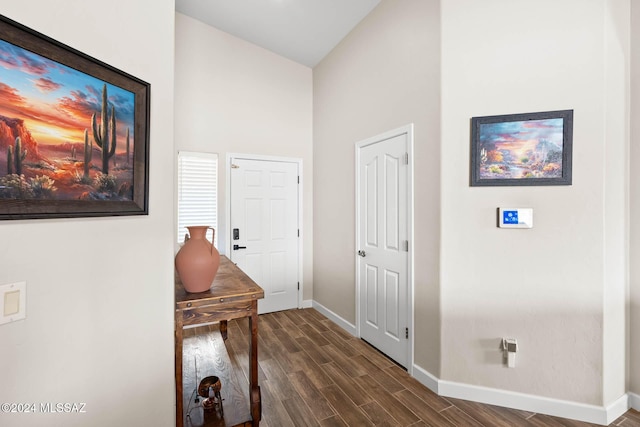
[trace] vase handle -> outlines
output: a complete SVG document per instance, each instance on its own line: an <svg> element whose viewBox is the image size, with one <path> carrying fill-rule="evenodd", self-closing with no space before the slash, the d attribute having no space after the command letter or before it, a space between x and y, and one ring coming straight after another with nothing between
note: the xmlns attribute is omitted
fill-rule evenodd
<svg viewBox="0 0 640 427"><path fill-rule="evenodd" d="M209 227L207 228L212 230L211 253L212 257L213 255L215 235L215 229L213 227Z"/></svg>

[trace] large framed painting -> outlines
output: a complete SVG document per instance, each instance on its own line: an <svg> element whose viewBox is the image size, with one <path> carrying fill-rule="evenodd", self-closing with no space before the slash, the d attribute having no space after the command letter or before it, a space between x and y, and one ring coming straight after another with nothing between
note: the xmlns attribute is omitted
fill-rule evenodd
<svg viewBox="0 0 640 427"><path fill-rule="evenodd" d="M15 219L139 215L148 214L149 138L149 84L128 74L0 15L0 219Z"/></svg>
<svg viewBox="0 0 640 427"><path fill-rule="evenodd" d="M471 151L470 186L505 186L572 185L572 144L573 110L476 117L471 119Z"/></svg>

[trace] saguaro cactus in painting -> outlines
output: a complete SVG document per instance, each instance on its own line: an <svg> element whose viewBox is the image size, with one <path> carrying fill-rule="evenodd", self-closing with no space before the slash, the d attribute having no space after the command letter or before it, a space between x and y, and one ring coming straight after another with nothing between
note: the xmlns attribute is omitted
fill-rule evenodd
<svg viewBox="0 0 640 427"><path fill-rule="evenodd" d="M90 163L92 159L93 149L92 144L89 140L88 135L88 131L86 128L84 131L84 178L87 179L89 178Z"/></svg>
<svg viewBox="0 0 640 427"><path fill-rule="evenodd" d="M93 137L96 144L101 150L102 156L102 174L108 174L109 164L109 159L115 154L116 146L116 124L115 107L111 105L111 114L109 115L107 87L104 83L102 94L101 119L101 124L97 124L96 113L91 116Z"/></svg>
<svg viewBox="0 0 640 427"><path fill-rule="evenodd" d="M21 138L16 136L15 145L15 149L13 154L15 166L15 174L20 175L22 174L22 161L26 158L27 150L22 151L21 146Z"/></svg>

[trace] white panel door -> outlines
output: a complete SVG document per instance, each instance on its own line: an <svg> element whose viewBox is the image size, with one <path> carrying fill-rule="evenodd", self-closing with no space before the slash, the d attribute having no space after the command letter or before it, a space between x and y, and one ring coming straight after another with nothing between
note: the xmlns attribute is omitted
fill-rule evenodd
<svg viewBox="0 0 640 427"><path fill-rule="evenodd" d="M359 147L358 184L359 215L357 219L359 232L358 246L359 314L360 335L364 339L403 366L407 367L408 357L408 342L407 338L408 316L408 215L407 201L408 171L406 160L408 138L406 134Z"/></svg>
<svg viewBox="0 0 640 427"><path fill-rule="evenodd" d="M239 159L231 159L231 225L230 229L231 253L230 259L254 280L265 292L265 298L258 303L259 314L289 309L298 308L298 167L296 163L274 161Z"/></svg>

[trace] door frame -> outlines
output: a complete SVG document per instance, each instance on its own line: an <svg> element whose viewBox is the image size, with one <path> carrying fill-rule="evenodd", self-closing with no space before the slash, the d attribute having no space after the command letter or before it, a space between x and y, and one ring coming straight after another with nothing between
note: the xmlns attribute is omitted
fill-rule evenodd
<svg viewBox="0 0 640 427"><path fill-rule="evenodd" d="M413 152L414 140L414 124L409 124L380 134L355 143L355 247L357 251L360 240L360 228L359 224L360 212L360 189L361 185L359 169L360 159L360 151L363 147L371 145L405 134L407 135L407 151L408 155L407 174L407 232L408 240L407 291L407 324L409 329L407 371L413 377L414 353L414 337L415 333L414 322L414 204L413 190L414 186ZM361 257L354 253L355 264L356 312L356 336L361 339L361 324L360 315L361 309L360 290L360 271L358 267Z"/></svg>
<svg viewBox="0 0 640 427"><path fill-rule="evenodd" d="M304 269L303 262L303 243L304 239L303 218L303 162L301 158L295 158L276 156L257 155L253 154L227 153L225 163L225 232L225 253L230 257L232 239L230 226L231 220L231 165L233 159L237 159L259 161L265 161L289 163L297 163L299 180L298 187L298 219L299 235L297 248L298 260L298 270L297 274L298 278L299 286L297 298L297 308L303 308L304 281L303 276Z"/></svg>

